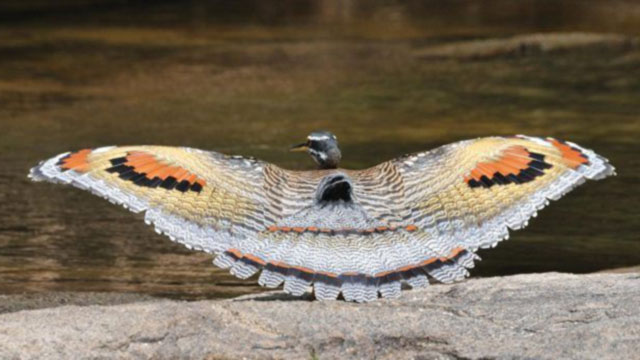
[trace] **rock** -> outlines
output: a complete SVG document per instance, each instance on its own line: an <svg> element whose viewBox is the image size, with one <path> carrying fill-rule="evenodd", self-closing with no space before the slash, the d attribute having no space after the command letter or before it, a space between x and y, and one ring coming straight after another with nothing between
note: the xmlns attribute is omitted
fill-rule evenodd
<svg viewBox="0 0 640 360"><path fill-rule="evenodd" d="M67 305L111 305L153 300L153 297L146 295L130 293L70 292L48 292L46 293L32 293L12 295L0 295L0 314L10 312L14 312L24 310L28 310L53 307Z"/></svg>
<svg viewBox="0 0 640 360"><path fill-rule="evenodd" d="M597 46L615 48L630 48L638 45L638 40L627 36L612 34L574 33L540 33L514 36L507 38L499 38L465 41L433 46L415 51L416 57L427 59L453 58L458 59L477 59L501 56L522 56L555 51Z"/></svg>
<svg viewBox="0 0 640 360"><path fill-rule="evenodd" d="M418 291L404 291L401 298L364 304L347 303L342 301L321 302L295 298L276 292L247 296L231 300L213 300L193 302L154 300L126 304L78 306L68 305L44 309L17 311L0 315L0 358L49 359L63 358L220 359L230 358L285 359L379 358L464 359L468 358L601 359L636 358L640 336L640 273L578 275L547 273L470 280L452 285L434 285Z"/></svg>
<svg viewBox="0 0 640 360"><path fill-rule="evenodd" d="M598 272L600 273L631 273L635 272L640 273L640 265L636 266L608 269L600 271Z"/></svg>

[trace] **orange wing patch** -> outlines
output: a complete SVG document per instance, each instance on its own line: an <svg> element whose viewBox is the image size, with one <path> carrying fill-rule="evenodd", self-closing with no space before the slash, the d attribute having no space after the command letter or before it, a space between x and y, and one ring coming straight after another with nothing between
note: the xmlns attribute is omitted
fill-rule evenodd
<svg viewBox="0 0 640 360"><path fill-rule="evenodd" d="M179 166L172 166L158 159L151 154L141 151L129 152L126 157L115 158L110 160L112 167L105 170L111 173L117 173L120 178L126 181L130 181L137 185L155 188L160 187L170 190L174 189L183 192L190 190L199 193L206 184L205 180L199 178L185 169Z"/></svg>
<svg viewBox="0 0 640 360"><path fill-rule="evenodd" d="M88 156L92 151L91 149L84 149L79 151L70 153L59 160L57 164L61 169L66 170L73 170L79 172L85 172L89 170L89 165L87 160Z"/></svg>
<svg viewBox="0 0 640 360"><path fill-rule="evenodd" d="M537 177L544 175L544 170L552 167L552 165L544 161L545 156L541 154L531 152L522 146L516 145L504 149L499 158L493 161L477 163L475 168L463 179L471 188L484 187L488 188L494 185L520 184L532 181Z"/></svg>
<svg viewBox="0 0 640 360"><path fill-rule="evenodd" d="M578 168L581 165L589 165L589 161L587 156L579 149L571 146L565 142L552 138L548 138L548 141L562 153L562 157L566 164L570 167L574 169Z"/></svg>

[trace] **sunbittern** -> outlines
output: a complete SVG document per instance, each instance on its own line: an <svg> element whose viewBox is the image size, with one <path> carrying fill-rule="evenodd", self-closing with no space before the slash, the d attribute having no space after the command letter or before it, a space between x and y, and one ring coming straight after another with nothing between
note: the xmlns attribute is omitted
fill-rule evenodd
<svg viewBox="0 0 640 360"><path fill-rule="evenodd" d="M106 147L61 154L31 169L31 179L66 183L92 192L137 212L146 211L145 220L174 241L215 255L214 265L229 269L237 277L245 279L261 271L258 281L263 286L276 287L283 283L285 292L300 296L312 286L317 299L336 299L341 292L345 300L361 302L400 295L402 282L414 287L428 286L430 278L446 283L465 278L478 257L475 253L479 248L492 247L508 236L508 229L519 229L551 200L557 199L587 179L599 179L614 174L614 168L602 157L573 143L526 136L480 138L446 145L431 151L403 156L364 170L338 169L341 156L336 137L328 132L314 132L296 149L308 151L321 169L310 171L291 171L259 160L182 147L144 146Z"/></svg>

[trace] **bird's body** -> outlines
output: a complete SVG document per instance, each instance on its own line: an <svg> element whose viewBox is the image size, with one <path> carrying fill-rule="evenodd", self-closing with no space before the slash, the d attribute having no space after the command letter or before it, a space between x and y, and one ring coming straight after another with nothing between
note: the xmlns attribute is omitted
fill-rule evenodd
<svg viewBox="0 0 640 360"><path fill-rule="evenodd" d="M428 286L430 277L444 283L465 278L477 257L475 250L491 246L508 237L508 229L519 229L551 200L557 199L586 179L599 179L615 173L607 160L575 144L555 140L522 136L481 138L446 145L431 151L404 156L364 170L337 169L340 156L335 135L314 132L302 146L314 157L321 169L312 171L290 171L262 161L187 148L150 146L113 147L62 154L42 163L31 171L32 179L68 183L95 193L136 212L146 211L145 220L155 226L156 230L189 247L217 255L213 263L241 278L247 278L260 271L259 284L274 288L284 283L284 290L298 296L312 287L318 299L336 299L340 293L347 300L366 301L399 295L403 281L413 287ZM324 135L331 136L314 144L311 138L321 139Z"/></svg>

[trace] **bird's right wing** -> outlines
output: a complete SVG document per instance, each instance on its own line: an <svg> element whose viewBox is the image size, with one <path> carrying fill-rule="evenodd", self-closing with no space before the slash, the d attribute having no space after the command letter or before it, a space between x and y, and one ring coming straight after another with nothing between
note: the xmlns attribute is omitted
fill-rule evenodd
<svg viewBox="0 0 640 360"><path fill-rule="evenodd" d="M403 202L407 205L404 221L430 234L430 239L425 245L445 256L453 250L462 248L472 252L480 248L492 247L509 235L508 229L517 230L527 225L528 220L552 200L556 200L588 179L601 179L614 173L614 169L606 159L589 150L572 143L549 138L545 139L518 135L513 137L492 137L458 142L440 147L432 151L405 156L392 161L403 180L404 190Z"/></svg>

